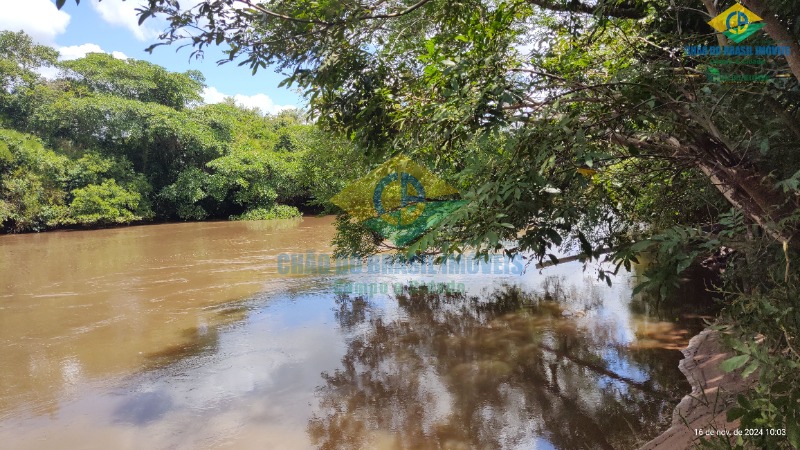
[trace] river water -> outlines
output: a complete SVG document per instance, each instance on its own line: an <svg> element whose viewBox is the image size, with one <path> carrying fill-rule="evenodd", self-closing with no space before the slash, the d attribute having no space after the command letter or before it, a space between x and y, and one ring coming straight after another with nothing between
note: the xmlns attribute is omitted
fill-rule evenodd
<svg viewBox="0 0 800 450"><path fill-rule="evenodd" d="M657 304L630 297L635 274L620 274L611 287L596 282L594 273L576 263L513 274L287 274L279 270L281 254L327 253L334 232L331 217L264 222L205 222L0 237L0 446L14 449L65 448L229 448L322 449L515 448L534 449L635 448L667 427L675 404L690 389L677 368L681 348L700 327L708 302L702 288L686 288L675 299ZM458 286L457 292L439 295L419 290L365 296L333 292L337 282L391 286L433 281Z"/></svg>

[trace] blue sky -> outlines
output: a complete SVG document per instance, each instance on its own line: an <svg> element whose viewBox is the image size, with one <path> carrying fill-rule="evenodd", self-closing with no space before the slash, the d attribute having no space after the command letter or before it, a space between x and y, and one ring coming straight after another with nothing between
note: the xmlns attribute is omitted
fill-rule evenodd
<svg viewBox="0 0 800 450"><path fill-rule="evenodd" d="M160 23L149 19L139 28L135 10L138 0L84 0L77 7L74 0L68 0L62 11L57 10L54 0L0 0L0 29L15 31L24 30L38 42L59 49L63 59L72 59L80 57L89 52L103 51L121 58L127 57L145 60L163 66L172 71L182 72L191 69L199 70L205 75L207 87L204 94L207 103L219 102L227 96L234 97L238 103L251 107L256 106L271 114L287 107L303 107L304 101L298 93L288 89L276 87L283 77L271 70L261 70L253 77L248 67L239 67L235 63L218 66L215 62L224 56L216 47L207 52L204 60L191 59L191 49L185 48L176 53L177 47L160 46L151 55L143 50L156 41L162 27Z"/></svg>

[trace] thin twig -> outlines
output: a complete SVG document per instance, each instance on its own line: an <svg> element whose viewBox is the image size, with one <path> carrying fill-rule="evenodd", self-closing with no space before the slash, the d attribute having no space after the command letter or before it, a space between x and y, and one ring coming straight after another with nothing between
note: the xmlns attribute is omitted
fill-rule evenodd
<svg viewBox="0 0 800 450"><path fill-rule="evenodd" d="M781 325L781 328L784 334L784 338L786 339L787 345L790 351L798 358L800 358L800 354L798 354L796 350L792 347L791 340L792 338L789 336L787 331L783 325Z"/></svg>

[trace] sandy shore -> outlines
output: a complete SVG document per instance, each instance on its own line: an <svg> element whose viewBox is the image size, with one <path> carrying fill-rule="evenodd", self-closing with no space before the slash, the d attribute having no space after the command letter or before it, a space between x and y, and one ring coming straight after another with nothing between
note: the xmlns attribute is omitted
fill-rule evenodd
<svg viewBox="0 0 800 450"><path fill-rule="evenodd" d="M735 403L737 394L747 390L755 377L743 380L738 372L724 373L719 368L720 363L733 355L723 346L718 333L710 330L705 330L691 339L687 348L683 350L684 358L678 366L693 387L691 393L683 398L674 410L672 424L665 432L643 446L641 450L680 450L694 448L700 437L697 430L733 430L739 427L738 421L727 422L725 412Z"/></svg>

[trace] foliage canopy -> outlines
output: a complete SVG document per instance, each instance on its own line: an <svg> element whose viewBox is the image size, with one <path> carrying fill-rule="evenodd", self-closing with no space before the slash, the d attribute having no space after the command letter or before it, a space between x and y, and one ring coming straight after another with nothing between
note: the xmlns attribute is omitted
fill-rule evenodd
<svg viewBox="0 0 800 450"><path fill-rule="evenodd" d="M151 63L131 59L121 60L105 54L90 54L78 60L58 62L56 50L35 44L23 33L0 32L0 180L0 230L13 232L36 231L68 226L100 226L156 220L227 218L264 219L296 216L311 201L319 208L328 208L327 199L335 193L324 190L341 184L346 160L355 168L352 145L321 132L294 110L272 116L237 106L231 101L211 106L201 103L204 78L199 72L173 73ZM60 69L55 79L43 79L38 70L52 65ZM322 149L342 156L341 162L320 157Z"/></svg>

